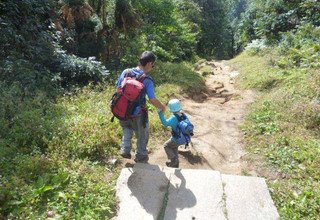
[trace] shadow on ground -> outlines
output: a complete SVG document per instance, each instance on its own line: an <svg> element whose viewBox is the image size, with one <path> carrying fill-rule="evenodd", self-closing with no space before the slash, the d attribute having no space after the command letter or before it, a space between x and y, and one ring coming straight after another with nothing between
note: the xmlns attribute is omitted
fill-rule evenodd
<svg viewBox="0 0 320 220"><path fill-rule="evenodd" d="M183 156L190 164L203 164L203 160L204 158L198 155L194 155L191 151L179 151L179 154Z"/></svg>
<svg viewBox="0 0 320 220"><path fill-rule="evenodd" d="M144 169L133 167L132 172L128 179L127 185L131 192L131 196L135 197L146 212L152 215L154 219L163 219L164 215L172 219L176 219L178 209L183 210L181 209L189 208L195 206L197 202L195 196L190 189L186 188L186 181L180 169L175 169L174 172L170 172L166 173L157 166L155 165L151 165L152 168ZM170 200L174 200L174 202L170 202ZM179 195L182 193L183 191L183 195Z"/></svg>

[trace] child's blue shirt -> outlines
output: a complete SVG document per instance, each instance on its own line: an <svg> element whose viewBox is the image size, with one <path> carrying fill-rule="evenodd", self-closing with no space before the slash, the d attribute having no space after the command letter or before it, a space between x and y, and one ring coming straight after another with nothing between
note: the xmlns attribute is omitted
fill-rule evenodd
<svg viewBox="0 0 320 220"><path fill-rule="evenodd" d="M173 131L177 131L179 122L178 118L174 115L171 115L167 120L164 116L163 112L158 110L159 117L161 121L162 124L167 127L169 126L171 127ZM172 135L170 139L178 144L185 144L187 141L185 137L183 136L177 138Z"/></svg>

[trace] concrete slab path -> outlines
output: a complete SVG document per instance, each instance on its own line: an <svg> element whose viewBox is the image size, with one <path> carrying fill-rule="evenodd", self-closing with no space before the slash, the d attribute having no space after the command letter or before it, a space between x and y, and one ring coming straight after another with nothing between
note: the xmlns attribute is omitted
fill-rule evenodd
<svg viewBox="0 0 320 220"><path fill-rule="evenodd" d="M170 220L179 219L183 220L187 219L194 220L200 219L206 220L210 219L225 220L267 220L279 219L278 213L269 194L267 186L264 179L256 177L249 177L229 175L222 175L217 171L210 170L180 169L176 169L146 164L136 164L133 168L123 168L117 182L117 195L119 202L119 207L116 219L123 220L134 220L161 219Z"/></svg>
<svg viewBox="0 0 320 220"><path fill-rule="evenodd" d="M238 219L255 220L259 219L268 220L279 219L278 213L275 207L264 179L257 177L252 177L229 175L221 175L222 179L222 183L224 187L224 192L226 204L227 215L229 220L240 220Z"/></svg>

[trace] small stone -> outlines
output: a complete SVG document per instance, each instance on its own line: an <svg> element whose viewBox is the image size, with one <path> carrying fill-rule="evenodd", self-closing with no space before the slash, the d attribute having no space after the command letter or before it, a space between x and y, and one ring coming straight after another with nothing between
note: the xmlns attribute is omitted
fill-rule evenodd
<svg viewBox="0 0 320 220"><path fill-rule="evenodd" d="M117 158L116 157L112 157L108 159L107 162L109 164L114 165L118 163L119 162Z"/></svg>
<svg viewBox="0 0 320 220"><path fill-rule="evenodd" d="M52 211L48 211L47 213L47 217L51 218L52 217L54 216L54 212Z"/></svg>
<svg viewBox="0 0 320 220"><path fill-rule="evenodd" d="M306 168L303 164L299 164L298 166L301 170L305 170Z"/></svg>

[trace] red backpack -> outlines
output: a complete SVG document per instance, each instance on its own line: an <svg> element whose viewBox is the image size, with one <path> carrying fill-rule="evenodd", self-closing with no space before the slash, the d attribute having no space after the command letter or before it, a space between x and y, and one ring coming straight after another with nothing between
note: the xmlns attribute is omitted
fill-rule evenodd
<svg viewBox="0 0 320 220"><path fill-rule="evenodd" d="M113 114L111 121L113 121L114 117L116 117L121 120L127 120L134 110L134 109L137 105L137 103L142 99L141 95L145 87L144 88L143 80L148 77L144 74L138 76L138 77L134 74L133 74L131 70L128 70L122 82L120 87L118 88L117 89L116 93L112 96L111 103L110 108L111 106L111 111Z"/></svg>

